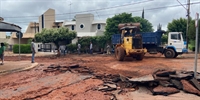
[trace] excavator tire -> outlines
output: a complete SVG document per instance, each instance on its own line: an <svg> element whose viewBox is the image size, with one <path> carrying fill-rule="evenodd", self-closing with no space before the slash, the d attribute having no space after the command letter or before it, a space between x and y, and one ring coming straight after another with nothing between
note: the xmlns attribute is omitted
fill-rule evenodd
<svg viewBox="0 0 200 100"><path fill-rule="evenodd" d="M144 56L144 53L141 54L136 56L136 60L143 60Z"/></svg>
<svg viewBox="0 0 200 100"><path fill-rule="evenodd" d="M117 60L122 61L124 60L125 54L125 50L121 47L117 47L116 50L115 55L117 59Z"/></svg>

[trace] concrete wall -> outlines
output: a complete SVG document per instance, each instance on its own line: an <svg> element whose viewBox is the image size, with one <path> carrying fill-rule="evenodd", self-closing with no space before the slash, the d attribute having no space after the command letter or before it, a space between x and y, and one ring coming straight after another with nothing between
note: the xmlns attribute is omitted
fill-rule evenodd
<svg viewBox="0 0 200 100"><path fill-rule="evenodd" d="M98 24L94 24L93 23L91 32L96 32L97 30L100 31L104 31L105 29L105 24L101 24L100 23L101 27L100 29L97 28Z"/></svg>
<svg viewBox="0 0 200 100"><path fill-rule="evenodd" d="M104 35L104 31L97 31L96 36L103 36Z"/></svg>
<svg viewBox="0 0 200 100"><path fill-rule="evenodd" d="M66 29L67 27L71 32L72 30L72 25L65 25ZM74 25L74 30L72 31L76 31L76 25Z"/></svg>
<svg viewBox="0 0 200 100"><path fill-rule="evenodd" d="M43 15L43 22L42 19L42 14L39 18L39 32L43 31L42 30L42 22L44 24L44 28L49 29L54 28L52 26L55 21L55 10L53 9L48 9Z"/></svg>
<svg viewBox="0 0 200 100"><path fill-rule="evenodd" d="M17 38L10 38L8 41L8 42L10 45L19 44L19 39ZM27 44L28 40L28 38L24 38L26 39L22 38L20 41L20 44Z"/></svg>
<svg viewBox="0 0 200 100"><path fill-rule="evenodd" d="M91 25L92 27L92 22L94 19L94 15L92 14L78 14L75 16L76 20L76 31L79 32L91 32L92 28ZM80 28L80 24L81 25L85 26L82 28Z"/></svg>
<svg viewBox="0 0 200 100"><path fill-rule="evenodd" d="M30 26L35 24L31 22L31 24L30 22L27 28L25 33L35 33L35 28ZM38 29L36 27L36 33L38 33Z"/></svg>

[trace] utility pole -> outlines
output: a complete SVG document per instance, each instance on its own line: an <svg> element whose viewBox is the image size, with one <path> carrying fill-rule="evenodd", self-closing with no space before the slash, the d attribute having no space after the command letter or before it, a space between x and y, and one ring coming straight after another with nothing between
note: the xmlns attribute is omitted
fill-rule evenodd
<svg viewBox="0 0 200 100"><path fill-rule="evenodd" d="M187 6L188 4L187 13L187 24L186 37L186 43L187 41L186 47L188 50L188 41L189 43L188 39L189 29L189 25L190 11L190 0L188 0L187 4L188 2Z"/></svg>
<svg viewBox="0 0 200 100"><path fill-rule="evenodd" d="M199 22L198 24L199 20L199 13L196 13L196 19L195 23L196 31L196 37L195 50L195 61L194 72L194 76L196 79L197 73L197 65L198 53L197 55L198 51L196 50L198 50L197 46L198 48L198 30Z"/></svg>

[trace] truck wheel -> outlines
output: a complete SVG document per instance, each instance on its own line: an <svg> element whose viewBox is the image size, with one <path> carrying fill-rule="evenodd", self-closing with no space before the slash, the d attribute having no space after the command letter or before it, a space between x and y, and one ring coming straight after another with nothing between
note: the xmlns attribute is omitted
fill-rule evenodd
<svg viewBox="0 0 200 100"><path fill-rule="evenodd" d="M136 56L136 60L142 60L144 58L144 54L141 54Z"/></svg>
<svg viewBox="0 0 200 100"><path fill-rule="evenodd" d="M167 49L164 54L166 58L174 58L175 57L175 53L174 50L171 49Z"/></svg>
<svg viewBox="0 0 200 100"><path fill-rule="evenodd" d="M122 47L118 47L116 50L115 54L116 58L120 61L123 61L125 56L125 51Z"/></svg>
<svg viewBox="0 0 200 100"><path fill-rule="evenodd" d="M178 55L176 52L175 55L173 58L176 58Z"/></svg>

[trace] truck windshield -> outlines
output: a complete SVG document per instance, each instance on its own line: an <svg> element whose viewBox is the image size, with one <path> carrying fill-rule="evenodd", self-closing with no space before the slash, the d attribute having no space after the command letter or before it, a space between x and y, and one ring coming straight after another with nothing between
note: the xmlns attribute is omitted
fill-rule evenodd
<svg viewBox="0 0 200 100"><path fill-rule="evenodd" d="M178 34L171 34L171 39L177 40L181 40L181 36L180 33Z"/></svg>

